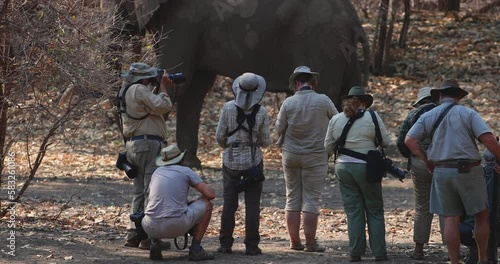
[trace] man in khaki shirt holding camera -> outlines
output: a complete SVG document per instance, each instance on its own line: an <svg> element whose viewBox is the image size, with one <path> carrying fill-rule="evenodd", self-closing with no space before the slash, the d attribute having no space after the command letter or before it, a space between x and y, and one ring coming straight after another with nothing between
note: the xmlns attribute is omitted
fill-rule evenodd
<svg viewBox="0 0 500 264"><path fill-rule="evenodd" d="M126 142L127 160L136 167L138 171L133 183L134 195L132 202L131 213L143 211L147 202L145 192L151 179L151 175L157 167L155 164L155 158L160 153L161 149L167 146L167 129L163 114L167 113L171 110L173 105L167 93L167 87L173 83L169 78L165 70L159 86L153 90L153 84L158 75L158 69L150 66L144 63L132 63L128 72L123 75L126 84L119 93L125 99L122 105L122 112L121 117L123 125L123 132ZM134 223L130 221L128 227L128 231L127 240L124 246L134 247L138 247L142 249L150 249L150 243L149 239L138 241Z"/></svg>

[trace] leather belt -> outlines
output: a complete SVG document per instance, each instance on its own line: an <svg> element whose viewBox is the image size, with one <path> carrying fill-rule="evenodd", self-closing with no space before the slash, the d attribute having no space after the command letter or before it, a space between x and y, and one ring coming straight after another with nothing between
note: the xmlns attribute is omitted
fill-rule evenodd
<svg viewBox="0 0 500 264"><path fill-rule="evenodd" d="M133 141L146 139L155 140L162 142L166 144L168 142L161 137L156 135L152 135L144 134L145 135L140 135L126 138L127 141Z"/></svg>
<svg viewBox="0 0 500 264"><path fill-rule="evenodd" d="M475 161L477 162L463 163L465 164L451 163L440 163L434 164L434 167L445 168L457 168L462 167L471 168L477 166L479 166L481 163L481 161Z"/></svg>

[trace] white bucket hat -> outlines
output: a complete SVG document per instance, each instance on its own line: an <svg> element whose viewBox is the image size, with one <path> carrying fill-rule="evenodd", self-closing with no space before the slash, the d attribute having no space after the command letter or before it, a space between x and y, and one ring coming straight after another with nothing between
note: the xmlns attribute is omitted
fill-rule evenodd
<svg viewBox="0 0 500 264"><path fill-rule="evenodd" d="M431 95L431 91L432 87L424 87L420 89L417 94L417 98L415 102L414 102L412 106L414 107L418 106L419 103L423 100L429 97L433 97Z"/></svg>
<svg viewBox="0 0 500 264"><path fill-rule="evenodd" d="M235 104L239 107L246 111L247 111L260 102L265 92L266 88L266 84L265 79L261 76L249 72L243 74L235 79L232 86L233 92L235 96Z"/></svg>
<svg viewBox="0 0 500 264"><path fill-rule="evenodd" d="M289 78L289 88L293 90L291 91L295 91L295 79L298 75L303 73L310 74L312 75L316 82L316 84L319 80L320 74L317 72L312 72L309 67L305 66L300 66L296 68L292 74Z"/></svg>
<svg viewBox="0 0 500 264"><path fill-rule="evenodd" d="M159 155L159 156L156 157L155 162L157 166L163 166L177 164L182 160L184 156L186 151L182 152L180 150L177 145L171 145L162 149Z"/></svg>
<svg viewBox="0 0 500 264"><path fill-rule="evenodd" d="M124 77L128 82L133 83L134 83L142 79L147 79L151 78L156 77L158 73L157 68L149 66L149 65L141 62L137 62L131 64L128 72L122 72L122 77Z"/></svg>

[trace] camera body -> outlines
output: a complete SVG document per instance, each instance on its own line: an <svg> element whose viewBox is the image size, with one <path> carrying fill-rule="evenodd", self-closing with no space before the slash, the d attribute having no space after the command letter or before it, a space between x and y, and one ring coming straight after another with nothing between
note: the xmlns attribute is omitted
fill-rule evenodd
<svg viewBox="0 0 500 264"><path fill-rule="evenodd" d="M118 157L116 163L116 167L120 170L124 171L126 174L128 178L133 179L137 176L137 168L133 165L128 162L125 151L118 153Z"/></svg>
<svg viewBox="0 0 500 264"><path fill-rule="evenodd" d="M183 73L174 73L172 74L168 74L169 79L176 84L180 84L185 82L186 80L186 79ZM160 84L161 80L162 77L165 71L164 69L157 69L157 76L153 79L155 79L153 83L156 86Z"/></svg>
<svg viewBox="0 0 500 264"><path fill-rule="evenodd" d="M386 164L387 172L388 173L397 178L402 182L408 172L400 169L392 165L393 161L387 158L383 160Z"/></svg>

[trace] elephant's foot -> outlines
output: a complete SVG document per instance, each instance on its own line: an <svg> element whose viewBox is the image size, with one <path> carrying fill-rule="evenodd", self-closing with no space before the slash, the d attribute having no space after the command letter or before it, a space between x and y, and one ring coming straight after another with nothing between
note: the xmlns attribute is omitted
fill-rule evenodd
<svg viewBox="0 0 500 264"><path fill-rule="evenodd" d="M201 165L201 161L194 155L188 155L188 153L187 152L184 158L183 165L188 167L191 168L202 169Z"/></svg>

